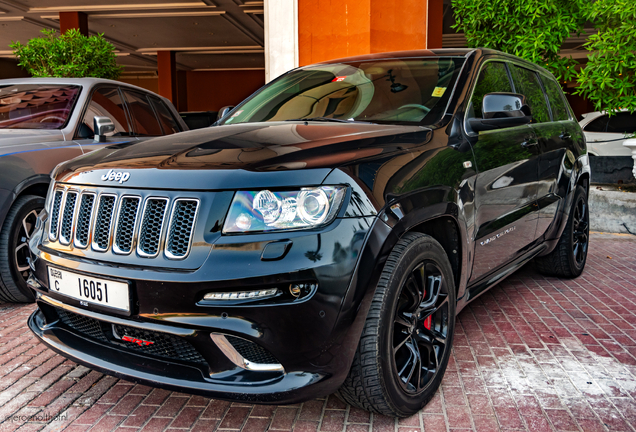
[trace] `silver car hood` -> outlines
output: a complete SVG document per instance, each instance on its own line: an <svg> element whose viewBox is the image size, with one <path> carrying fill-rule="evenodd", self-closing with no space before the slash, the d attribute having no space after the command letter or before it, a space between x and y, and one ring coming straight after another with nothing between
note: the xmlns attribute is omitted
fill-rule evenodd
<svg viewBox="0 0 636 432"><path fill-rule="evenodd" d="M60 130L47 130L13 129L0 129L0 152L4 153L8 147L21 146L26 144L41 143L64 141L64 136Z"/></svg>

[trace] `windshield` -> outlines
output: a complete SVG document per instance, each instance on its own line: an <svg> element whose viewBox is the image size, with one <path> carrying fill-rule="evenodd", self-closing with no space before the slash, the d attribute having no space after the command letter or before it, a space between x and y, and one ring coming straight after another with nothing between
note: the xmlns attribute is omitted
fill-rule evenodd
<svg viewBox="0 0 636 432"><path fill-rule="evenodd" d="M324 120L363 121L377 123L418 124L435 124L443 115L464 58L437 57L432 58L369 60L358 62L319 65L300 69L284 75L263 88L235 109L230 117L223 120L221 124L309 119Z"/></svg>
<svg viewBox="0 0 636 432"><path fill-rule="evenodd" d="M17 84L0 87L0 129L60 129L65 126L69 117L80 90L80 86L64 85Z"/></svg>

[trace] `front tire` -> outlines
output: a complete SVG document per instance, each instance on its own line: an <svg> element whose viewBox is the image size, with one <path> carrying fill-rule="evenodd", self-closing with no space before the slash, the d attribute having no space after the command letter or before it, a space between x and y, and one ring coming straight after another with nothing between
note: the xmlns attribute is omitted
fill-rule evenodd
<svg viewBox="0 0 636 432"><path fill-rule="evenodd" d="M386 263L379 281L355 356L351 369L338 394L347 403L375 413L397 417L407 417L417 412L430 401L440 384L449 360L455 324L456 296L452 268L444 250L440 244L430 236L419 233L407 233L395 246Z"/></svg>
<svg viewBox="0 0 636 432"><path fill-rule="evenodd" d="M29 273L29 258L28 241L35 228L36 219L38 214L44 207L44 199L38 196L28 195L19 198L15 201L6 218L0 232L0 300L8 302L21 303L32 303L35 299L33 293L26 284Z"/></svg>
<svg viewBox="0 0 636 432"><path fill-rule="evenodd" d="M589 243L589 212L587 194L586 189L579 185L575 190L572 208L565 228L561 236L555 249L547 255L535 259L535 267L540 273L551 276L570 278L578 277L582 272L585 266Z"/></svg>

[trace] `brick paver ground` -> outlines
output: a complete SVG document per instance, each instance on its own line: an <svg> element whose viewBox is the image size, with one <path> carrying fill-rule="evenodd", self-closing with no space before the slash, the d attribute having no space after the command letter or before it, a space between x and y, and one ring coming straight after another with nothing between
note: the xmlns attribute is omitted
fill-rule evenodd
<svg viewBox="0 0 636 432"><path fill-rule="evenodd" d="M292 406L262 406L231 403L136 385L91 371L66 360L38 343L24 324L34 306L0 304L0 431L31 431L40 430L91 431L236 430L255 432L267 430L290 431L390 431L399 432L463 430L576 431L636 431L636 237L594 234L586 272L575 281L541 277L529 266L516 273L477 300L459 315L452 357L442 387L431 402L419 414L407 419L396 420L348 407L333 396Z"/></svg>

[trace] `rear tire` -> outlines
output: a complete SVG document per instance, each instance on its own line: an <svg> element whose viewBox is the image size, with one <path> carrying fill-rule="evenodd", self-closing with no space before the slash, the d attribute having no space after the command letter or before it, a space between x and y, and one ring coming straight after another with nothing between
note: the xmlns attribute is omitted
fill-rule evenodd
<svg viewBox="0 0 636 432"><path fill-rule="evenodd" d="M350 372L337 395L347 403L375 413L397 417L407 417L417 412L430 401L441 383L449 359L454 331L456 298L452 269L443 247L432 237L419 233L407 233L396 245L388 258L377 286Z"/></svg>
<svg viewBox="0 0 636 432"><path fill-rule="evenodd" d="M551 276L570 278L578 277L582 272L585 266L589 244L589 212L586 188L579 185L575 191L573 203L567 223L555 249L547 255L535 259L535 267L540 273Z"/></svg>
<svg viewBox="0 0 636 432"><path fill-rule="evenodd" d="M35 223L38 213L44 208L44 199L38 196L27 195L19 198L15 201L6 218L0 232L0 300L7 302L22 303L32 303L35 299L33 293L26 284L30 269L28 264L29 252L27 243L35 228Z"/></svg>

